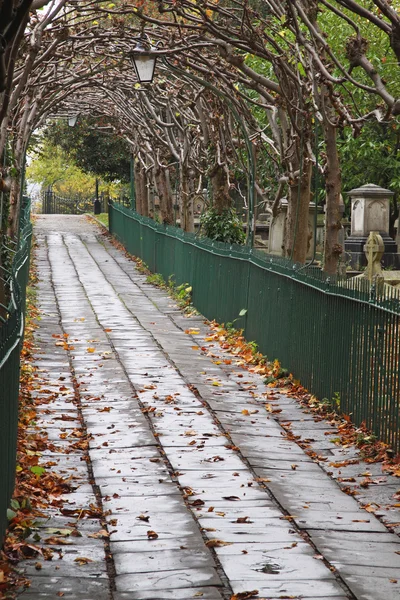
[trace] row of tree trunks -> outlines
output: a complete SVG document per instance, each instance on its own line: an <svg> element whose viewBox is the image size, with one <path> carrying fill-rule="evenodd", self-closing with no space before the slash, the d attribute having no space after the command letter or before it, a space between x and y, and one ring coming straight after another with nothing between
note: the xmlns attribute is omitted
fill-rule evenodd
<svg viewBox="0 0 400 600"><path fill-rule="evenodd" d="M149 189L154 186L158 198L159 206L159 215L162 223L169 225L174 223L173 191L172 190L169 171L165 168L159 167L153 170L147 170L137 161L134 168L135 184L136 212L144 216L148 216L151 214L150 205L151 196ZM185 231L194 232L194 209L193 205L194 185L193 175L186 165L176 170L175 175L177 179L176 185L178 186L180 202L179 207L179 215L181 228Z"/></svg>

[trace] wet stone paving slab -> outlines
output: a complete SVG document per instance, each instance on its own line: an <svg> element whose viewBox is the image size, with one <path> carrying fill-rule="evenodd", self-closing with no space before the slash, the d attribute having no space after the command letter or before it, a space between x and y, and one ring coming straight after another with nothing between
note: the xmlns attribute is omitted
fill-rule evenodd
<svg viewBox="0 0 400 600"><path fill-rule="evenodd" d="M37 397L39 401L37 421L52 441L54 450L41 459L70 480L73 491L64 497L64 504L38 521L35 534L53 551L52 560L43 560L39 571L32 560L25 565L32 585L19 595L30 600L62 597L68 600L136 600L261 598L393 600L400 597L400 540L375 514L362 510L359 500L342 492L339 474L328 462L343 461L347 453L336 457L331 439L336 431L328 422L316 422L292 398L276 393L271 401L280 411L279 418L265 410L265 386L261 377L214 359L222 351L206 341L208 329L202 317L184 317L167 294L147 284L145 276L84 217L37 217L36 225L39 308L42 314L36 336ZM293 439L288 439L281 422L291 420L294 434L313 441L322 462L313 461ZM356 482L365 470L377 477L376 466L356 463L349 469ZM397 490L395 481L383 478L392 495ZM193 349L200 346L212 350L214 358ZM400 522L400 516L391 512L386 519ZM82 443L87 433L90 444Z"/></svg>

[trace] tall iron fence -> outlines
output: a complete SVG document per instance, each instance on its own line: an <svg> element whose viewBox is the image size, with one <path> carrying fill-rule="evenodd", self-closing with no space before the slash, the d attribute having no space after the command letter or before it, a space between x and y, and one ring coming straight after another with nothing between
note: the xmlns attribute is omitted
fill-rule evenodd
<svg viewBox="0 0 400 600"><path fill-rule="evenodd" d="M7 304L0 304L0 471L1 475L0 494L0 545L7 525L7 511L14 488L16 464L19 380L20 366L20 351L23 338L26 290L29 271L29 264L32 229L30 222L30 202L25 198L20 221L19 243L14 247L10 247L8 242L1 245L1 263L0 273L1 297ZM9 269L7 261L9 256L13 257Z"/></svg>
<svg viewBox="0 0 400 600"><path fill-rule="evenodd" d="M236 319L243 308L247 309L247 314L236 322L238 327L244 327L246 338L257 342L261 352L271 360L276 358L307 388L319 398L335 399L335 404L359 426L363 421L378 437L400 452L399 419L400 400L399 367L400 345L400 290L379 293L364 280L339 281L310 266L295 265L288 260L241 246L233 246L198 238L173 227L165 226L138 215L120 205L110 204L110 232L119 239L130 253L143 259L152 271L160 273L166 278L173 275L177 284L186 283L192 285L193 305L208 318L227 323Z"/></svg>
<svg viewBox="0 0 400 600"><path fill-rule="evenodd" d="M91 199L85 198L78 196L66 198L58 195L50 188L42 192L41 197L41 214L57 214L80 215L86 213L95 211L95 198ZM99 213L107 213L108 207L109 197L102 193L98 197L98 204L97 209ZM118 200L122 204L129 207L131 203L129 198L125 196Z"/></svg>
<svg viewBox="0 0 400 600"><path fill-rule="evenodd" d="M56 194L51 190L47 190L42 193L42 214L69 214L74 215L83 214L87 212L93 212L94 208L94 199L90 199L78 197L73 197L65 198ZM107 212L107 199L102 197L103 198L99 198L100 206L100 212Z"/></svg>

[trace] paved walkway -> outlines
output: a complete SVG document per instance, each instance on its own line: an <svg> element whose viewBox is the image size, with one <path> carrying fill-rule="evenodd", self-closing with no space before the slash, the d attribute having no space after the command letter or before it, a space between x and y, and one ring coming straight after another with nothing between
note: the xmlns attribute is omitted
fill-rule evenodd
<svg viewBox="0 0 400 600"><path fill-rule="evenodd" d="M206 339L208 330L200 317L185 318L166 294L146 283L146 278L83 217L42 217L36 223L39 304L42 314L37 339L39 422L54 443L54 451L43 458L56 471L71 477L72 493L66 495L63 508L55 504L48 520L39 521L37 532L55 554L37 570L37 559L26 566L33 585L20 597L29 600L63 597L67 600L203 599L266 598L393 600L400 598L400 542L375 515L361 509L359 501L344 492L328 472L336 469L323 460L340 461L350 457L332 444L336 429L304 412L293 399L277 393L271 402L280 409L279 418L265 410L265 386L260 378L218 358L222 351ZM284 430L279 421L291 421L293 432L313 441L322 463L314 462ZM380 466L352 464L353 482L361 477L380 474ZM81 441L86 431L89 435L89 448ZM199 351L207 345L208 353Z"/></svg>

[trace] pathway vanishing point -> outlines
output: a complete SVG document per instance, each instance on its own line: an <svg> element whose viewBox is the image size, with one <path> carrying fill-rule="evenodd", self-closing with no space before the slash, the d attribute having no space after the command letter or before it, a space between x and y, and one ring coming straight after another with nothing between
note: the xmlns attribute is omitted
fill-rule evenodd
<svg viewBox="0 0 400 600"><path fill-rule="evenodd" d="M65 496L64 509L57 508L37 525L41 539L64 534L64 544L49 544L54 552L52 560L43 560L40 571L35 568L36 559L25 564L32 585L18 596L22 599L131 600L217 600L234 598L332 600L394 600L400 598L400 541L376 516L362 509L358 500L342 491L328 462L354 458L354 450L343 451L330 442L336 431L326 422L317 422L292 399L278 393L272 403L281 410L278 418L266 411L263 379L214 357L225 354L206 340L208 329L201 317L185 317L166 293L146 283L146 277L84 217L38 216L35 225L38 274L38 297L41 319L36 335L37 394L40 425L59 450L41 458L43 462L50 461L54 470L72 478L74 492ZM292 421L293 432L311 440L320 455L329 459L317 465L295 442L288 440L278 420ZM339 471L356 482L368 471L371 477L382 476L379 466L356 462ZM381 477L379 490L391 495L400 487L392 479ZM79 449L81 429L90 435L89 452ZM58 343L67 334L67 344ZM391 519L400 522L397 511ZM106 523L99 518L103 510Z"/></svg>

